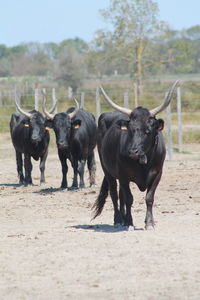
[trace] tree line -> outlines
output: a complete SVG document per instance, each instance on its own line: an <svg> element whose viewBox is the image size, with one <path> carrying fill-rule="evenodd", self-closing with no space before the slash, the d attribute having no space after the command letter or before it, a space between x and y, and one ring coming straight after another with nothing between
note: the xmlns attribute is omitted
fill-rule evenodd
<svg viewBox="0 0 200 300"><path fill-rule="evenodd" d="M138 84L138 88L140 89L142 78L156 75L169 74L185 74L200 73L200 25L181 30L173 30L166 24L158 19L158 14L159 10L156 2L149 0L111 0L108 8L100 12L104 19L112 25L110 30L98 30L95 34L94 38L89 44L80 38L66 39L59 43L41 43L35 42L19 44L13 47L8 47L2 44L0 46L0 77L25 76L46 76L57 82L61 85L70 86L75 90L80 86L83 79L88 78L100 78L104 75L119 75L129 74Z"/></svg>

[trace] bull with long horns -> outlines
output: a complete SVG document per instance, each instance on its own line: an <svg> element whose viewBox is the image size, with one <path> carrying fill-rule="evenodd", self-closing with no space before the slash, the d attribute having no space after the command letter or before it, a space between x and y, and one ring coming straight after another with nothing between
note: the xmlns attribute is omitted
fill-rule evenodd
<svg viewBox="0 0 200 300"><path fill-rule="evenodd" d="M98 149L103 170L105 175L101 187L98 197L94 205L95 213L95 217L101 214L109 191L112 199L114 210L114 224L117 225L119 224L134 228L131 212L131 207L133 203L133 197L129 186L130 182L134 182L141 191L146 191L146 198L145 196L147 211L146 209L145 228L147 229L154 228L155 223L153 217L152 208L154 200L154 194L161 178L164 159L166 152L163 136L161 131L164 127L164 121L161 119L156 119L156 115L164 110L169 104L179 81L176 81L165 97L163 103L154 109L150 110L142 107L138 107L133 110L121 107L113 102L101 86L100 89L109 105L118 112L105 113L100 116L98 124ZM119 182L119 196L117 189L117 179Z"/></svg>
<svg viewBox="0 0 200 300"><path fill-rule="evenodd" d="M20 184L24 184L26 186L32 184L32 168L31 157L37 161L40 159L40 173L41 171L40 182L41 184L45 182L45 163L47 158L48 152L48 147L50 138L48 129L46 126L46 119L40 112L36 110L32 110L28 112L23 110L15 100L16 109L17 107L18 112L12 114L10 122L10 132L13 145L15 149L16 155L17 170ZM56 109L56 103L51 110L51 114ZM24 172L23 169L23 154L24 156Z"/></svg>

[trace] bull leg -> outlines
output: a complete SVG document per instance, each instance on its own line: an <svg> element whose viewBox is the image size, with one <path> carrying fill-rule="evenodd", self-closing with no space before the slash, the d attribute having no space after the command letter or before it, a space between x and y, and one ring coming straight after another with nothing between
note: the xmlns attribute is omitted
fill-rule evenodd
<svg viewBox="0 0 200 300"><path fill-rule="evenodd" d="M89 172L89 175L90 187L93 185L95 185L95 181L96 167L94 152L94 150L91 155L88 156L87 164Z"/></svg>
<svg viewBox="0 0 200 300"><path fill-rule="evenodd" d="M123 219L120 212L118 205L118 198L117 187L117 183L116 179L110 176L108 177L106 177L108 181L109 185L110 195L113 203L114 211L114 226L123 225Z"/></svg>
<svg viewBox="0 0 200 300"><path fill-rule="evenodd" d="M72 165L74 173L72 185L70 189L74 190L77 189L78 189L78 162L77 160L73 158L72 161Z"/></svg>
<svg viewBox="0 0 200 300"><path fill-rule="evenodd" d="M31 175L32 169L31 156L28 154L24 154L24 160L25 176L25 186L32 185L32 179Z"/></svg>
<svg viewBox="0 0 200 300"><path fill-rule="evenodd" d="M16 157L17 169L19 181L19 184L24 184L24 180L23 167L22 153L18 152L17 150L16 153Z"/></svg>
<svg viewBox="0 0 200 300"><path fill-rule="evenodd" d="M128 226L133 226L133 222L131 213L131 209L133 202L133 197L130 190L129 183L122 184L120 183L121 190L123 195L123 200L124 198L126 208L125 223L124 225L130 227Z"/></svg>
<svg viewBox="0 0 200 300"><path fill-rule="evenodd" d="M42 157L41 155L40 162L40 169L41 175L40 180L40 184L45 183L45 174L44 176L45 168L45 164L47 157L48 153L48 149Z"/></svg>
<svg viewBox="0 0 200 300"><path fill-rule="evenodd" d="M79 162L78 169L78 173L80 177L80 182L79 187L81 188L85 188L84 177L84 171L86 160L84 160L86 159L82 160Z"/></svg>
<svg viewBox="0 0 200 300"><path fill-rule="evenodd" d="M62 169L62 177L61 188L65 189L66 188L68 187L67 178L68 167L67 164L67 158L65 154L66 153L64 153L61 151L58 152L58 153Z"/></svg>
<svg viewBox="0 0 200 300"><path fill-rule="evenodd" d="M145 198L147 210L146 209L145 225L145 229L150 229L154 228L155 224L153 216L152 208L153 208L154 199L155 191L157 187L161 177L162 173L162 172L163 171L159 172L152 182L152 183L147 189L146 197Z"/></svg>
<svg viewBox="0 0 200 300"><path fill-rule="evenodd" d="M121 215L123 219L124 221L125 219L125 204L123 194L121 187L120 185L119 193L120 205L120 209Z"/></svg>

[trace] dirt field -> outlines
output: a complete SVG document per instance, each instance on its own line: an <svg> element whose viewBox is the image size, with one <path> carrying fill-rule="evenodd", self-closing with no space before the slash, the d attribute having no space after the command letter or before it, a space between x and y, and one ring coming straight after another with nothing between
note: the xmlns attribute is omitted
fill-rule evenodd
<svg viewBox="0 0 200 300"><path fill-rule="evenodd" d="M8 137L0 138L0 250L0 299L28 300L71 299L135 299L139 300L188 299L200 299L200 150L197 146L189 148L197 154L174 155L174 161L166 161L162 179L156 193L154 209L154 215L157 223L155 231L143 231L145 212L144 195L132 184L132 189L135 201L132 209L134 224L138 230L130 231L113 227L113 212L110 198L108 198L105 208L101 216L91 222L92 215L91 208L97 196L103 174L98 160L97 165L97 186L75 192L60 190L61 174L60 166L55 149L51 149L46 166L46 185L39 186L39 172L38 163L34 162L33 176L34 186L25 188L17 185L18 180L16 173L15 156ZM69 179L72 177L70 170Z"/></svg>

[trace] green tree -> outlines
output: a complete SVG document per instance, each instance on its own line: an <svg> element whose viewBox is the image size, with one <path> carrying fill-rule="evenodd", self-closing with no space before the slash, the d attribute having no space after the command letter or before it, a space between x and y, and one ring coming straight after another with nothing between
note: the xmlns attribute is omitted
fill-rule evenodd
<svg viewBox="0 0 200 300"><path fill-rule="evenodd" d="M80 86L82 80L83 80L85 69L84 59L82 55L72 47L70 46L65 46L63 49L58 61L56 77L58 81L60 84L66 86L64 87L68 87L70 86L76 91L79 86Z"/></svg>
<svg viewBox="0 0 200 300"><path fill-rule="evenodd" d="M110 5L107 9L100 11L105 20L110 22L112 26L112 31L104 32L104 36L101 31L99 35L100 36L105 38L97 38L98 42L104 45L106 40L108 44L109 39L111 44L111 45L115 45L112 49L122 49L124 53L129 60L132 65L132 68L138 88L137 92L139 97L140 93L143 71L143 58L149 42L151 40L160 34L164 29L164 23L158 20L158 4L151 0L110 0Z"/></svg>

